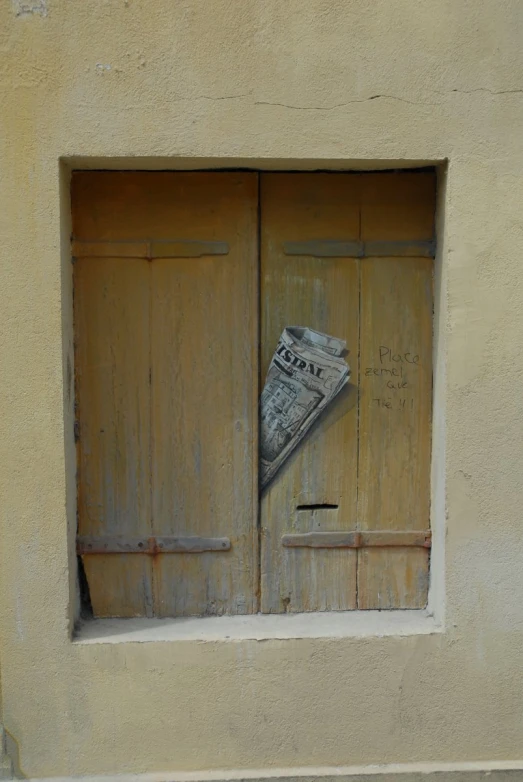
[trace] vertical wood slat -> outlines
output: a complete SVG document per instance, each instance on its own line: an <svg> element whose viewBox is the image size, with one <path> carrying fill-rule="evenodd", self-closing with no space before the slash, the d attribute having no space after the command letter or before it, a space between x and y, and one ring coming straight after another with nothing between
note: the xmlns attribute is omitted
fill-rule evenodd
<svg viewBox="0 0 523 782"><path fill-rule="evenodd" d="M344 390L281 470L267 490L261 502L261 611L268 613L351 609L356 607L356 550L285 549L280 540L285 533L352 528L356 515L357 412L356 408L358 320L357 260L349 258L318 258L284 254L284 241L327 240L331 236L357 240L359 231L357 177L314 174L296 175L263 174L261 192L261 361L262 385L281 331L288 325L303 325L346 339L351 352L348 358L352 371L352 386ZM337 504L337 509L297 510L299 504Z"/></svg>
<svg viewBox="0 0 523 782"><path fill-rule="evenodd" d="M81 258L74 265L75 297L76 395L79 430L78 452L78 521L80 534L150 535L151 530L150 507L149 420L148 413L150 398L149 373L149 270L146 260L110 258ZM98 616L130 616L153 615L150 558L122 555L117 557L85 555L83 559L94 613Z"/></svg>
<svg viewBox="0 0 523 782"><path fill-rule="evenodd" d="M361 529L427 529L430 525L430 476L432 377L432 258L364 258L361 263L361 365L358 517ZM362 240L432 240L434 227L434 178L432 174L370 174L363 178L361 216ZM358 608L365 609L420 608L426 606L428 587L429 551L419 548L361 549L358 553Z"/></svg>
<svg viewBox="0 0 523 782"><path fill-rule="evenodd" d="M257 182L256 175L242 175L242 189L226 208L215 209L214 222L204 227L193 217L193 233L207 240L209 230L230 242L228 257L216 258L154 260L152 264L152 323L153 519L153 534L228 536L231 540L230 552L159 557L155 573L156 610L159 616L251 613L256 610L257 579L257 357ZM212 196L212 174L208 185Z"/></svg>
<svg viewBox="0 0 523 782"><path fill-rule="evenodd" d="M396 259L365 259L362 264L361 300L362 306L361 329L360 467L358 514L361 529L429 529L429 501L431 389L432 264L430 259ZM358 556L358 595L360 608L417 608L425 606L428 586L428 550L415 548L394 549L360 549Z"/></svg>

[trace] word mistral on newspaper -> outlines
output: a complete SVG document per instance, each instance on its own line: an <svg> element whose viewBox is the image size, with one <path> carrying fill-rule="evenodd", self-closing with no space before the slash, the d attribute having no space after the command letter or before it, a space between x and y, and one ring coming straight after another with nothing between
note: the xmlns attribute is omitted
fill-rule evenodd
<svg viewBox="0 0 523 782"><path fill-rule="evenodd" d="M343 357L346 353L346 341L303 327L287 327L283 331L270 364L260 403L260 489L265 488L323 411L330 404L350 378L350 368Z"/></svg>

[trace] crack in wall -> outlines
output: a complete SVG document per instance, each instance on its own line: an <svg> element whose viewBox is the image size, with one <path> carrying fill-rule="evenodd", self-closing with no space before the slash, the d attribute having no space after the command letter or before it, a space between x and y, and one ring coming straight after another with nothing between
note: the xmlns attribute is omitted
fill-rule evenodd
<svg viewBox="0 0 523 782"><path fill-rule="evenodd" d="M208 100L213 101L230 100L239 99L245 97L250 97L250 93L246 93L244 94L234 95L218 96L214 97L205 95L198 96L194 99L199 100Z"/></svg>
<svg viewBox="0 0 523 782"><path fill-rule="evenodd" d="M397 101L415 106L431 106L442 105L444 101L416 101L398 96L386 94L376 94L365 98L357 99L353 99L343 102L325 106L312 106L289 104L281 102L260 100L254 101L254 106L270 106L286 108L291 110L300 111L331 111L354 104L368 102L381 99ZM438 92L439 95L449 95L453 93L470 94L477 92L484 92L493 96L511 94L523 94L523 89L513 89L494 91L487 88L480 87L469 90L462 90L455 88L448 93ZM252 93L243 93L245 94L218 96L214 96L203 95L192 98L181 98L180 101L189 100L208 100L212 101L233 100L250 97Z"/></svg>
<svg viewBox="0 0 523 782"><path fill-rule="evenodd" d="M384 94L378 94L360 99L355 99L329 106L303 106L267 101L255 101L255 105L279 106L295 110L310 111L330 111L357 103L363 103L380 99L388 99L406 103L413 105L441 105L441 102L432 102L412 101L408 99L396 96Z"/></svg>
<svg viewBox="0 0 523 782"><path fill-rule="evenodd" d="M523 94L523 89L511 89L495 91L484 87L479 87L468 90L463 90L455 88L451 90L452 93L471 94L477 92L482 92L487 93L494 96L498 95L513 94Z"/></svg>

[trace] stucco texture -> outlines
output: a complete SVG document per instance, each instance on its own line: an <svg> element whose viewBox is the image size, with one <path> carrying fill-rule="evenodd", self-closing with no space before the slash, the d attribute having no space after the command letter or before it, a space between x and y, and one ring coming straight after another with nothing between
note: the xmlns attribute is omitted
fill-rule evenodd
<svg viewBox="0 0 523 782"><path fill-rule="evenodd" d="M20 772L30 776L383 763L517 760L523 753L523 392L523 286L520 279L523 254L523 3L519 0L234 0L8 0L0 5L0 140L1 486L2 490L0 644L3 722L17 751ZM380 616L375 631L364 636L88 644L70 641L75 612L74 499L68 177L72 167L180 168L239 165L270 168L360 168L405 166L441 162L436 359L433 519L435 542L431 595L435 632L380 635Z"/></svg>

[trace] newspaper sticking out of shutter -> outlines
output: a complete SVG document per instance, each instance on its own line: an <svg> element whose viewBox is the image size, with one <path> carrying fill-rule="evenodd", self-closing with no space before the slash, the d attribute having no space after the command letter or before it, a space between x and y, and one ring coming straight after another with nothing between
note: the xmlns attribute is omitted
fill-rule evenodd
<svg viewBox="0 0 523 782"><path fill-rule="evenodd" d="M350 369L343 356L346 352L346 341L303 327L288 327L283 331L270 365L260 403L260 485L263 490L325 409L335 398L350 378Z"/></svg>

